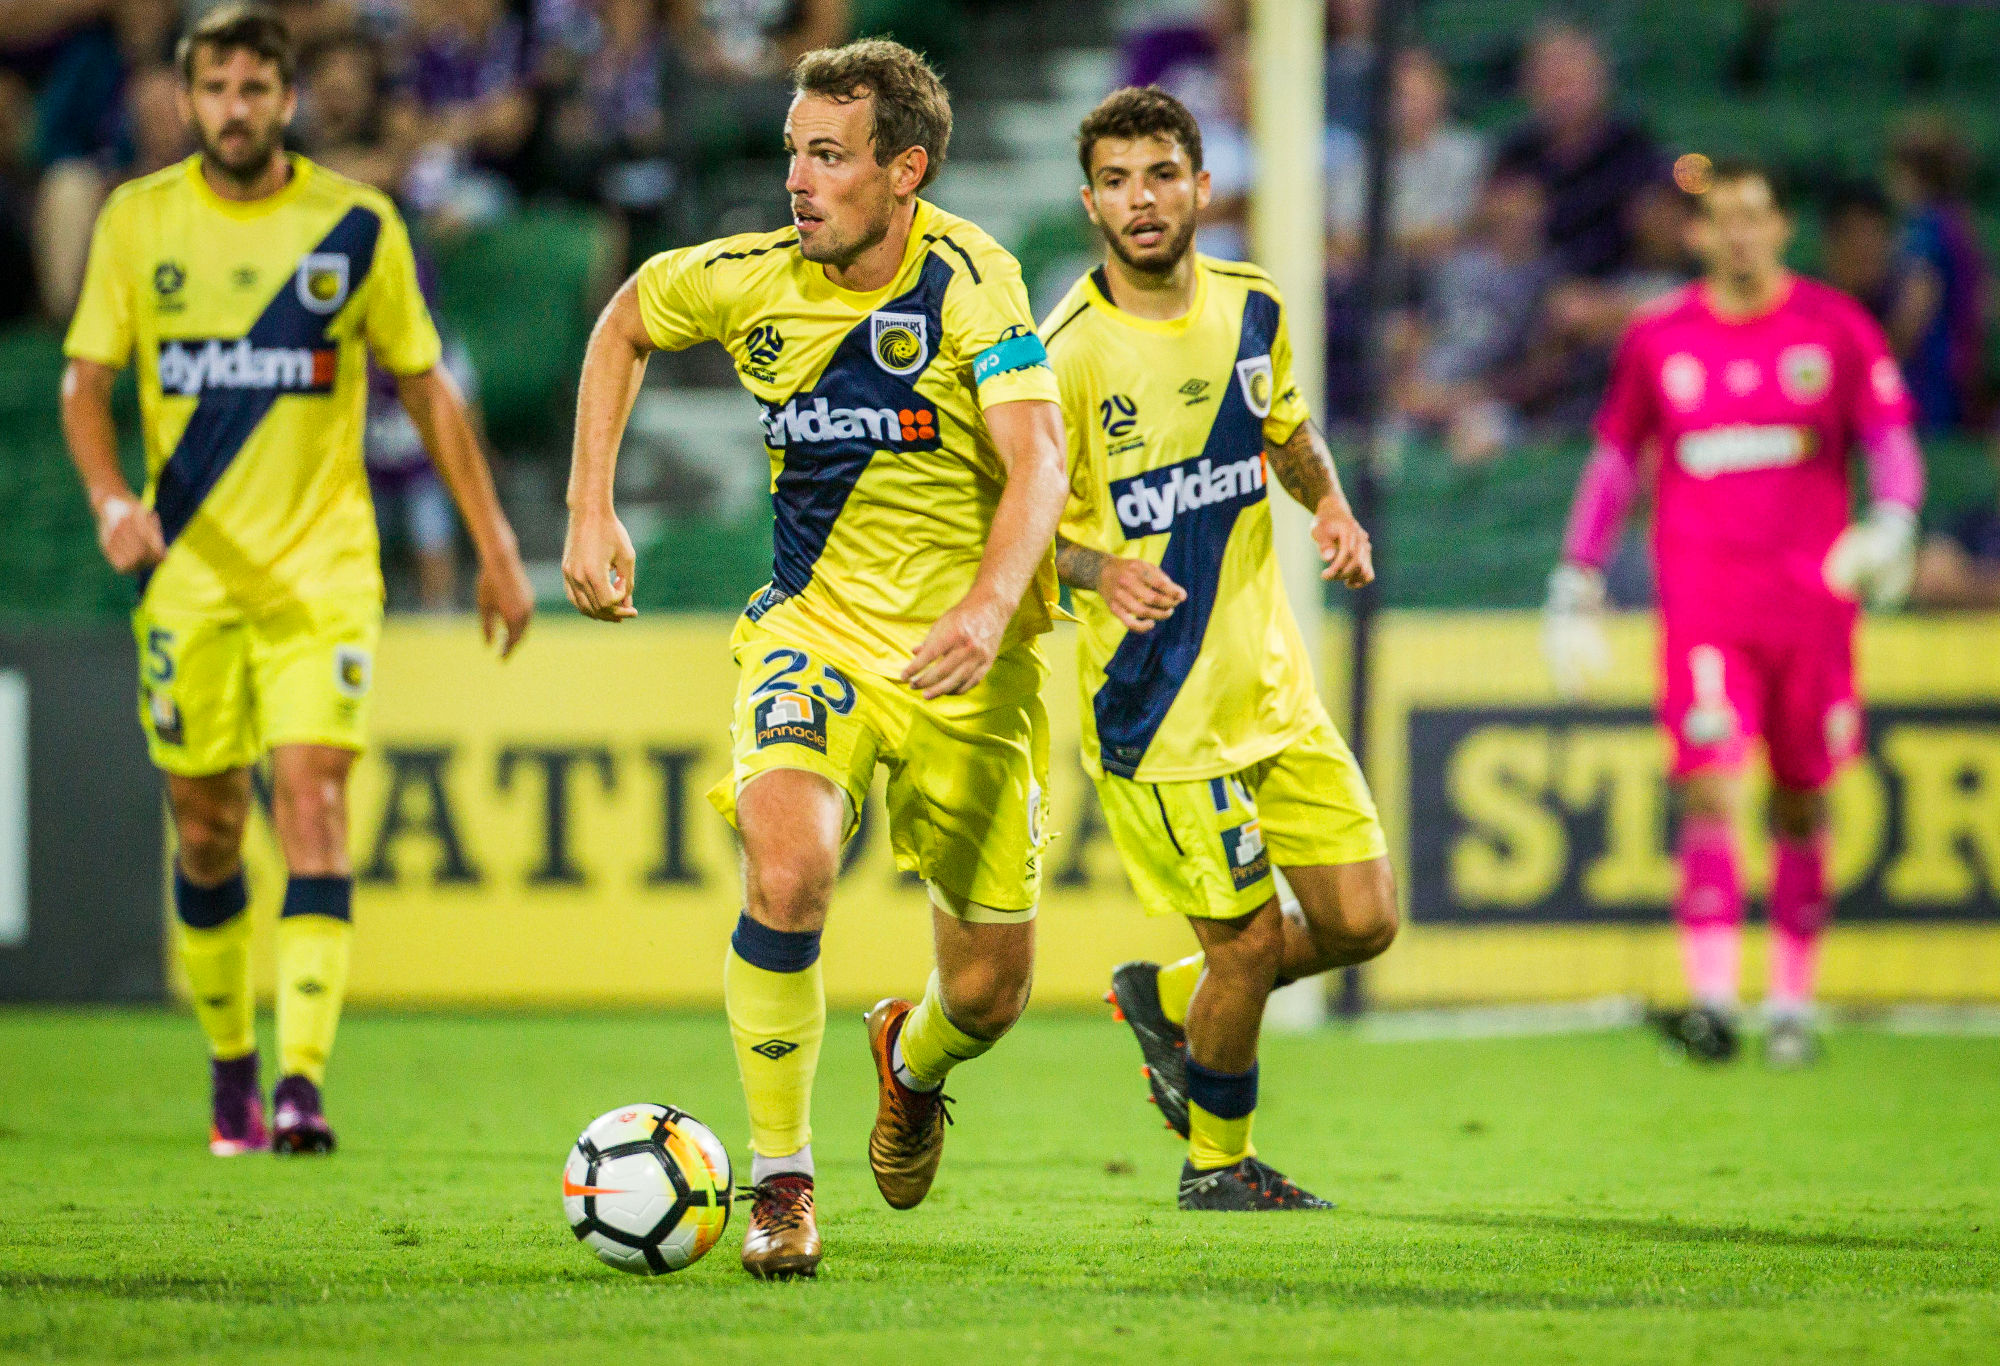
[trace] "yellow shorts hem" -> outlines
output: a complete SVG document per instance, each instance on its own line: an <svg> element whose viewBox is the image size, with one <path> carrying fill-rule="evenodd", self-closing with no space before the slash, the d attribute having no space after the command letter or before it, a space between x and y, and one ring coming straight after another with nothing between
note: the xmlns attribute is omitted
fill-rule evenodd
<svg viewBox="0 0 2000 1366"><path fill-rule="evenodd" d="M926 885L933 905L960 921L971 924L1019 924L1031 921L1038 915L1038 905L1032 905L1022 908L1005 908L989 906L953 892L939 884L935 879L927 879Z"/></svg>

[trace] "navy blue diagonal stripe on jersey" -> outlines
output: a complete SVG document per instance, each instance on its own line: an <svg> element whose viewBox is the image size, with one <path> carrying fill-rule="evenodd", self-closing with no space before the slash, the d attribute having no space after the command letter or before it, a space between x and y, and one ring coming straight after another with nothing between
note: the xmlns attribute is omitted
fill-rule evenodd
<svg viewBox="0 0 2000 1366"><path fill-rule="evenodd" d="M1128 633L1107 662L1105 680L1093 699L1103 769L1118 776L1132 779L1197 659L1215 606L1223 560L1239 513L1266 496L1261 486L1255 492L1176 513L1161 562L1161 569L1189 595L1170 617L1146 633ZM1248 408L1240 379L1232 372L1200 457L1217 466L1262 454L1262 421ZM1269 354L1276 332L1279 308L1271 296L1254 290L1247 293L1237 354L1238 361Z"/></svg>
<svg viewBox="0 0 2000 1366"><path fill-rule="evenodd" d="M155 505L167 543L174 542L280 396L277 387L213 389L202 393L174 451L162 467L156 483ZM287 273L277 293L245 336L252 347L315 349L331 346L326 331L336 315L313 312L299 299L295 271ZM350 297L368 276L382 223L378 214L359 205L349 210L312 251L316 254L342 254L348 258Z"/></svg>
<svg viewBox="0 0 2000 1366"><path fill-rule="evenodd" d="M774 493L773 575L771 588L753 602L748 612L754 620L778 602L805 589L849 496L878 450L936 449L938 437L909 441L862 435L786 443ZM904 376L891 375L876 361L871 317L865 317L842 340L815 384L779 404L765 404L766 419L788 408L806 410L823 401L828 410L932 410L932 432L937 433L941 417L934 402L918 393L916 385L941 350L943 302L954 271L944 259L930 254L913 289L875 310L924 316L930 360L923 368Z"/></svg>

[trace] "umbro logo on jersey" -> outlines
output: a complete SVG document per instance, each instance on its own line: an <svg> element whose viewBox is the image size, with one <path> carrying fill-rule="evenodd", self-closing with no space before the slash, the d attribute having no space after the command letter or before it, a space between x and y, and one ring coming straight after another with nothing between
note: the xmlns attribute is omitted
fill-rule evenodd
<svg viewBox="0 0 2000 1366"><path fill-rule="evenodd" d="M177 340L161 342L158 354L159 383L164 394L193 398L212 391L259 391L280 394L324 394L333 390L337 368L336 348L254 347L246 337L233 340Z"/></svg>
<svg viewBox="0 0 2000 1366"><path fill-rule="evenodd" d="M1171 531L1179 515L1222 504L1253 501L1263 498L1266 479L1263 457L1259 453L1240 460L1217 463L1205 456L1109 483L1109 490L1118 519L1128 537L1141 537Z"/></svg>
<svg viewBox="0 0 2000 1366"><path fill-rule="evenodd" d="M1201 379L1190 379L1177 390L1185 399L1187 407L1207 400L1209 396L1206 392L1210 386L1209 381Z"/></svg>
<svg viewBox="0 0 2000 1366"><path fill-rule="evenodd" d="M765 405L761 421L767 446L782 450L796 444L817 444L864 439L881 444L925 445L937 442L937 421L931 408L901 409L862 407L832 408L824 397L802 406L796 397L781 408Z"/></svg>

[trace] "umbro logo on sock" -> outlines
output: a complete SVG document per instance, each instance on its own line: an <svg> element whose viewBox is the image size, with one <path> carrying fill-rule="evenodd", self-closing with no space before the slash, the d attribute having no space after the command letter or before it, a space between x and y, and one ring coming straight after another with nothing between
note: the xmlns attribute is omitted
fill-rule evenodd
<svg viewBox="0 0 2000 1366"><path fill-rule="evenodd" d="M774 1038L753 1046L752 1051L772 1061L781 1059L798 1049L799 1045L792 1042Z"/></svg>
<svg viewBox="0 0 2000 1366"><path fill-rule="evenodd" d="M307 979L297 982L294 988L299 994L307 996L315 996L325 991L324 985L317 980Z"/></svg>

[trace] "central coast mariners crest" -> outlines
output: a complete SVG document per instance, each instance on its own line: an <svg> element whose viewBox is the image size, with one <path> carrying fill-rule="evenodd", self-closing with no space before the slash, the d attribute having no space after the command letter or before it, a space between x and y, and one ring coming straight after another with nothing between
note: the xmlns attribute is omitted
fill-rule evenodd
<svg viewBox="0 0 2000 1366"><path fill-rule="evenodd" d="M1238 361L1236 365L1236 373L1246 405L1254 416L1261 420L1268 417L1272 406L1274 391L1272 358L1267 354Z"/></svg>
<svg viewBox="0 0 2000 1366"><path fill-rule="evenodd" d="M346 302L350 288L350 262L347 253L309 253L300 263L296 278L296 292L300 303L312 313L323 315L334 313Z"/></svg>
<svg viewBox="0 0 2000 1366"><path fill-rule="evenodd" d="M771 695L757 704L754 714L755 744L757 748L786 743L799 744L822 754L828 751L826 708L819 700L802 691L785 691Z"/></svg>
<svg viewBox="0 0 2000 1366"><path fill-rule="evenodd" d="M871 351L878 365L889 374L901 377L922 371L930 357L927 330L927 318L921 314L879 311L870 315Z"/></svg>

